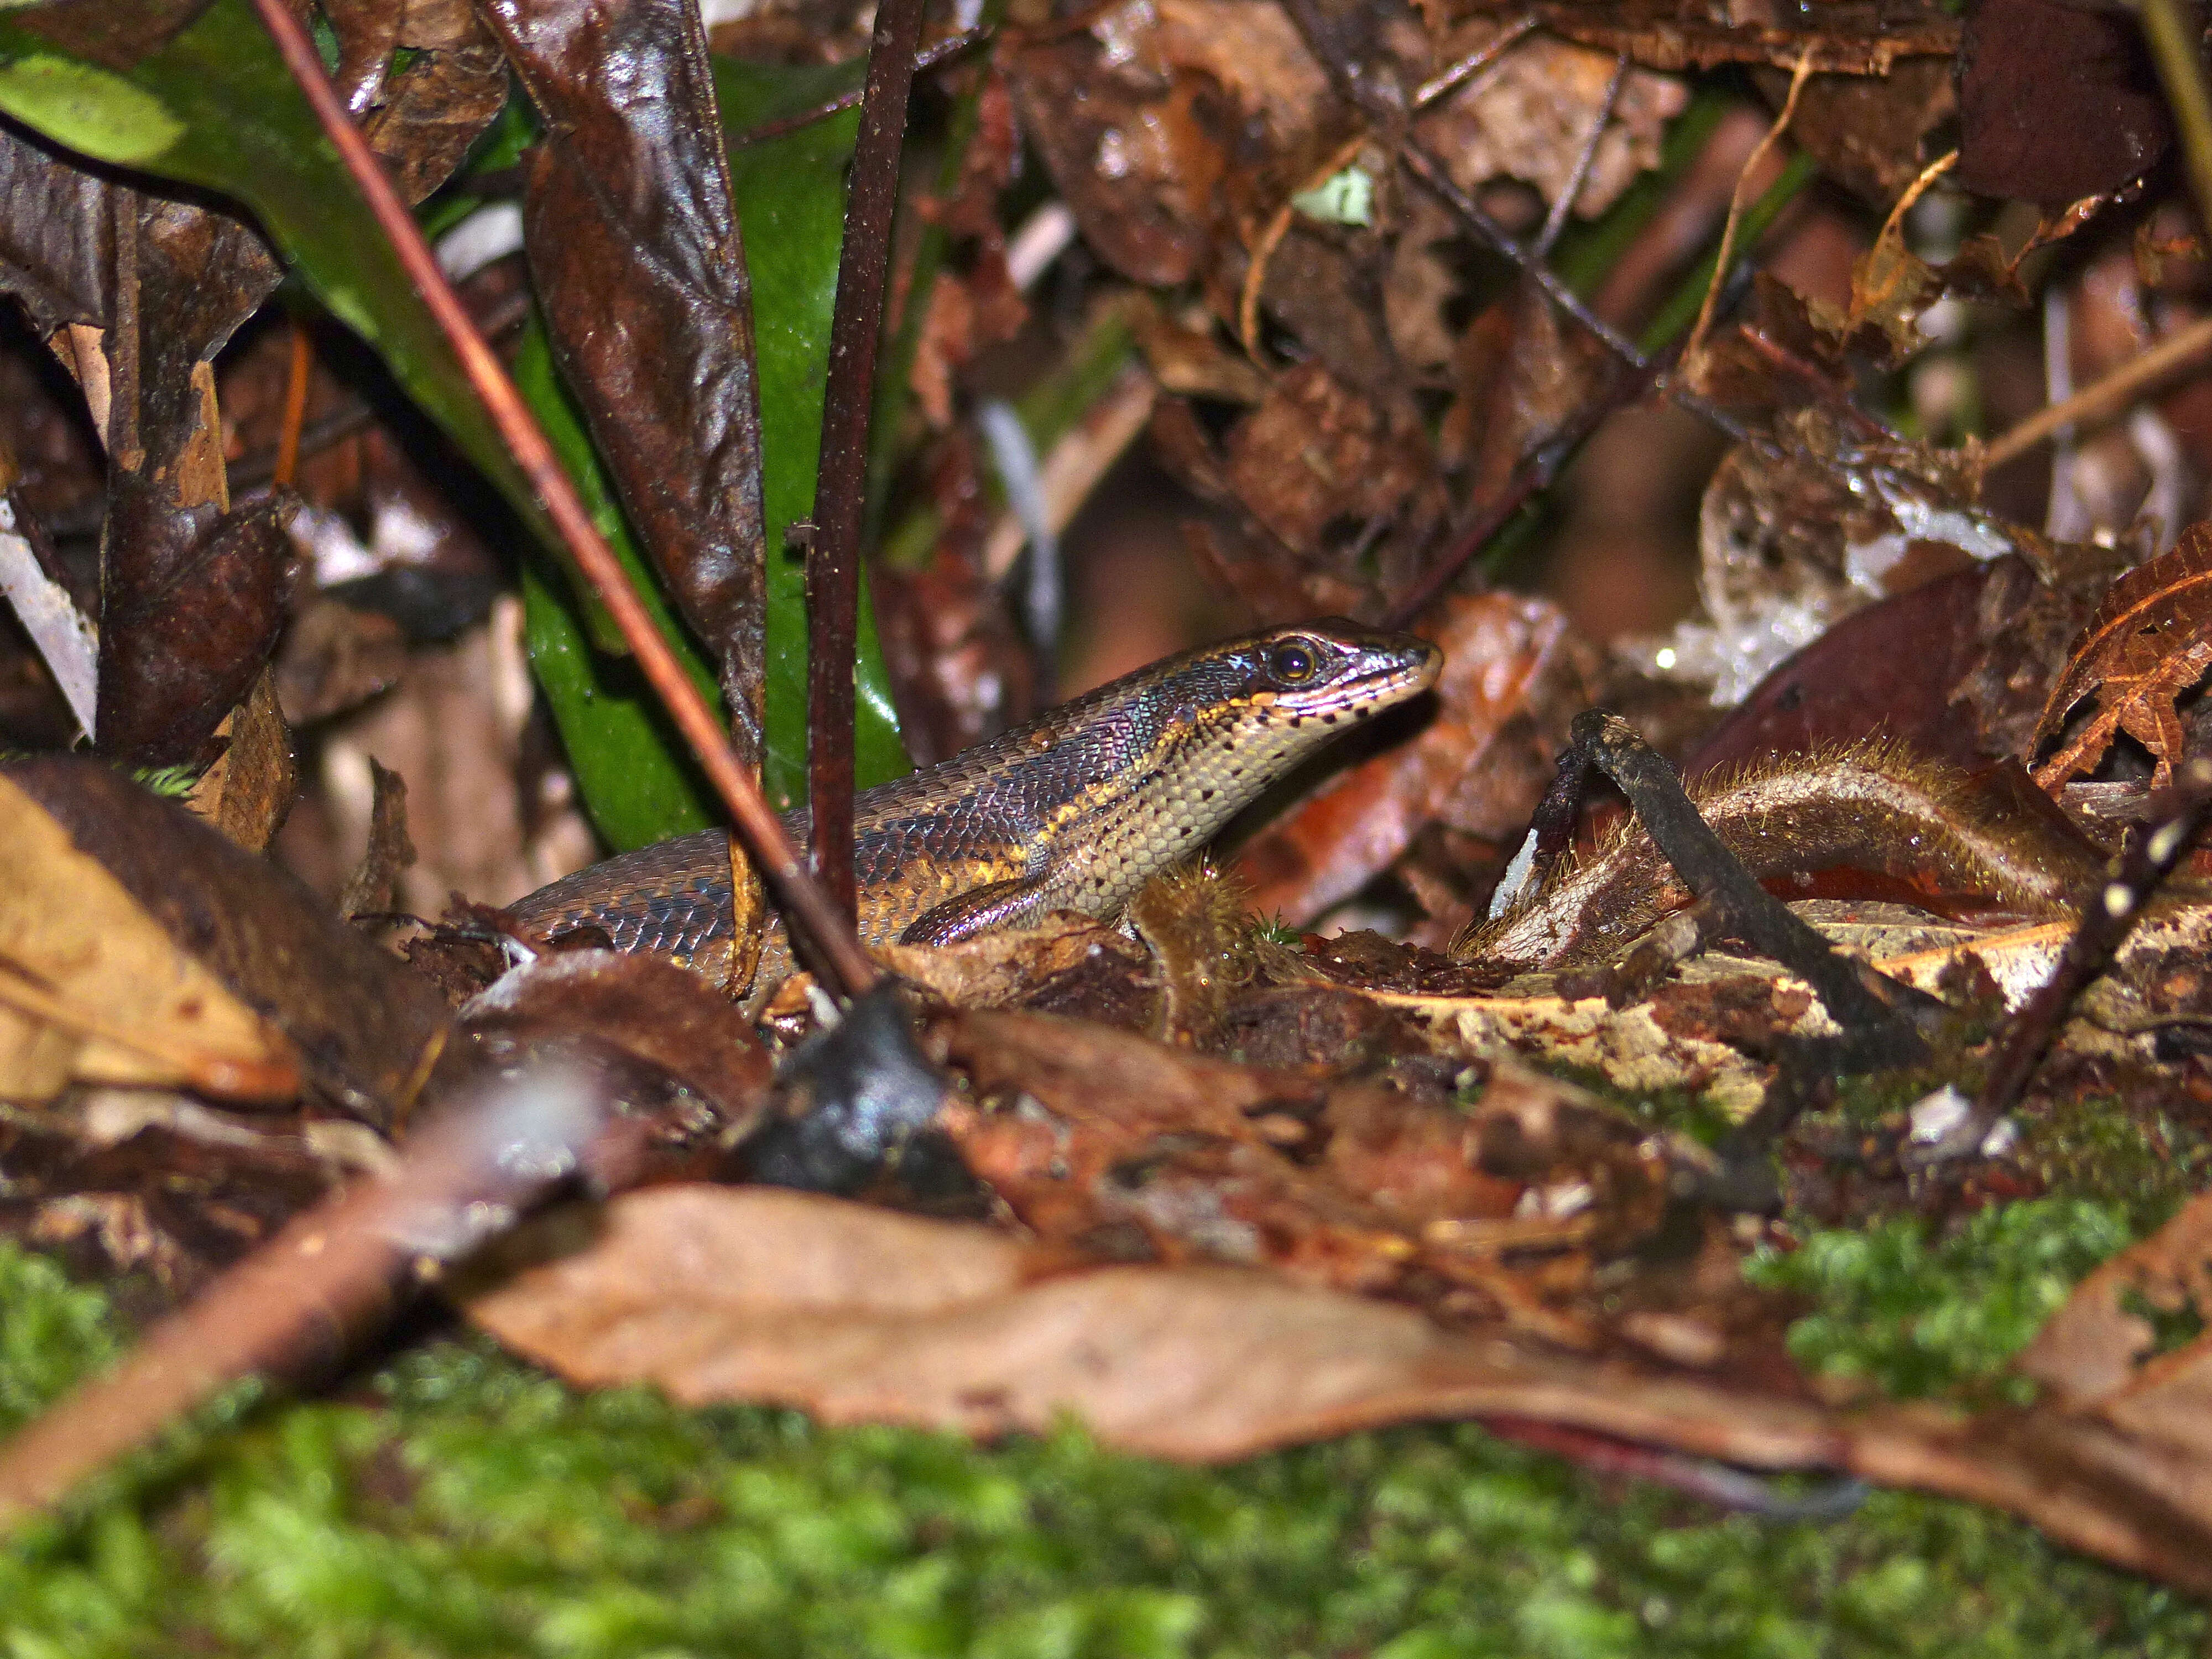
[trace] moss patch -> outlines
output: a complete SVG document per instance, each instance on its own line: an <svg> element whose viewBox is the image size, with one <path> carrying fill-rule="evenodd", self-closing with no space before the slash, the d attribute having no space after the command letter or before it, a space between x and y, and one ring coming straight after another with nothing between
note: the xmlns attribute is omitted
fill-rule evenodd
<svg viewBox="0 0 2212 1659"><path fill-rule="evenodd" d="M2192 1604L2056 1551L2021 1524L1960 1504L1885 1492L1842 1523L1778 1523L1717 1512L1653 1487L1601 1480L1462 1425L1364 1435L1208 1472L1101 1452L1077 1431L980 1449L941 1435L880 1429L823 1430L787 1412L681 1411L646 1390L580 1395L474 1341L439 1340L400 1358L374 1378L374 1404L290 1404L212 1427L83 1501L67 1523L0 1553L0 1651L12 1658L164 1652L321 1656L821 1654L1031 1656L1523 1655L2152 1655L2198 1652L2211 1625ZM120 1336L97 1293L69 1285L50 1264L0 1246L0 1397L12 1422L115 1352ZM1874 1265L1802 1279L1869 1328L1896 1315L1899 1284L1935 1285L1954 1264L1875 1252ZM2084 1212L2035 1216L1980 1240L1995 1255L2055 1256L2062 1273L2098 1246L2112 1218ZM1979 1332L1929 1316L1921 1297L1922 1344L1960 1343L1949 1376L1972 1375L2027 1317Z"/></svg>
<svg viewBox="0 0 2212 1659"><path fill-rule="evenodd" d="M1805 1296L1816 1310L1793 1323L1788 1340L1793 1355L1808 1370L1832 1377L1863 1378L1894 1399L1946 1394L2028 1402L2033 1385L2002 1375L2003 1368L2065 1300L2075 1281L2134 1238L2126 1212L2117 1204L2081 1198L2048 1198L1984 1208L1942 1240L1930 1240L1927 1224L1910 1216L1883 1220L1861 1231L1814 1232L1793 1253L1762 1252L1745 1265L1753 1283Z"/></svg>

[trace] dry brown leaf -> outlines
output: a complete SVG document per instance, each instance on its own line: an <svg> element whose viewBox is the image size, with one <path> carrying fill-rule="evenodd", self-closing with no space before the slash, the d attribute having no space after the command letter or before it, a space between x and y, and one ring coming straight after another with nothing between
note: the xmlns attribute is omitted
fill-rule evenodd
<svg viewBox="0 0 2212 1659"><path fill-rule="evenodd" d="M264 669L246 699L218 728L217 736L228 739L228 746L202 777L187 800L191 808L249 852L261 853L281 827L295 799L299 781L290 733L280 706L276 671Z"/></svg>
<svg viewBox="0 0 2212 1659"><path fill-rule="evenodd" d="M2034 563L2048 552L2042 539L1979 508L1978 467L1972 453L1882 438L1870 433L1841 405L1822 403L1792 410L1778 420L1771 441L1735 446L1716 469L1701 503L1699 590L1707 620L1685 621L1667 641L1638 643L1632 654L1657 678L1709 684L1718 707L1738 703L1775 667L1850 612L1874 600L1918 586L1976 559L1990 560L2016 550Z"/></svg>
<svg viewBox="0 0 2212 1659"><path fill-rule="evenodd" d="M1841 1443L1812 1408L1638 1374L1632 1367L1561 1359L1498 1338L1453 1336L1408 1309L1291 1285L1265 1273L1220 1267L1102 1267L1045 1276L1047 1263L1018 1242L981 1227L919 1219L826 1198L760 1189L669 1186L626 1195L596 1211L577 1206L537 1224L471 1275L462 1290L470 1317L509 1346L586 1387L653 1382L687 1404L749 1400L802 1407L828 1422L896 1421L979 1435L1047 1431L1072 1412L1108 1445L1155 1455L1209 1462L1417 1416L1508 1412L1664 1442L1765 1466L1829 1462Z"/></svg>
<svg viewBox="0 0 2212 1659"><path fill-rule="evenodd" d="M751 1401L799 1407L828 1422L890 1421L981 1435L1049 1431L1072 1413L1109 1447L1158 1456L1211 1462L1411 1419L1498 1415L1565 1425L1757 1468L1826 1468L2001 1506L2032 1520L2063 1542L2200 1593L2212 1587L2212 1489L2189 1443L2148 1443L2108 1422L2048 1407L1967 1417L1920 1405L1838 1413L1781 1393L1720 1385L1669 1364L1559 1354L1523 1338L1444 1331L1413 1310L1222 1266L1100 1267L1055 1273L1024 1245L981 1227L919 1219L831 1199L765 1189L667 1186L549 1215L475 1266L457 1287L473 1321L515 1350L581 1386L657 1385L686 1405ZM2179 1382L2160 1406L2182 1406Z"/></svg>
<svg viewBox="0 0 2212 1659"><path fill-rule="evenodd" d="M229 993L208 969L184 953L95 860L77 849L68 833L11 781L0 777L0 848L5 848L10 878L0 885L0 1097L33 1102L51 1099L70 1081L182 1086L222 1098L271 1102L289 1099L301 1087L298 1056L283 1036Z"/></svg>
<svg viewBox="0 0 2212 1659"><path fill-rule="evenodd" d="M2212 525L2197 525L2186 531L2172 549L2118 579L2069 652L2068 665L2045 705L2033 740L2036 749L2059 731L2072 709L2094 691L2099 700L2098 710L2084 729L2034 770L2035 781L2051 792L2096 766L2121 731L2142 742L2155 757L2154 787L2170 783L2173 763L2183 757L2185 738L2175 701L2212 667Z"/></svg>
<svg viewBox="0 0 2212 1659"><path fill-rule="evenodd" d="M1042 917L1036 927L988 932L945 946L878 946L874 954L894 972L957 1006L978 1009L1015 1008L1074 1016L1129 1030L1151 1030L1158 1019L1161 999L1158 974L1144 949L1115 927L1073 912L1060 912Z"/></svg>
<svg viewBox="0 0 2212 1659"><path fill-rule="evenodd" d="M1471 191L1502 175L1532 185L1548 204L1568 186L1613 75L1616 56L1538 33L1520 44L1420 118L1413 130L1443 157L1460 186ZM1577 217L1593 218L1612 204L1643 170L1657 165L1664 125L1688 103L1687 87L1673 78L1638 69L1625 77L1572 207Z"/></svg>
<svg viewBox="0 0 2212 1659"><path fill-rule="evenodd" d="M2116 1406L2140 1419L2144 1403L2172 1404L2170 1385L2183 1373L2212 1358L2212 1340L2200 1339L2170 1354L2157 1355L2158 1334L2147 1312L2212 1314L2212 1194L2199 1194L2158 1233L2111 1258L2081 1282L2018 1360L2018 1370L2052 1391L2061 1404L2080 1409ZM2186 1427L2187 1438L2203 1450L2212 1450L2201 1407Z"/></svg>
<svg viewBox="0 0 2212 1659"><path fill-rule="evenodd" d="M349 919L391 912L395 908L399 877L416 861L417 854L408 832L405 780L370 757L368 762L373 790L368 839L362 860L348 880L337 904L340 915Z"/></svg>
<svg viewBox="0 0 2212 1659"><path fill-rule="evenodd" d="M1902 60L1917 57L1954 58L1958 49L1960 25L1938 0L1832 0L1802 11L1747 8L1721 0L1544 0L1534 11L1548 32L1611 53L1618 50L1652 70L1674 70L1743 63L1790 70L1810 50L1818 70L1842 74L1882 76Z"/></svg>
<svg viewBox="0 0 2212 1659"><path fill-rule="evenodd" d="M1147 7L1122 6L1103 15L1092 32L1107 44L1109 55L1130 46L1126 33L1131 19L1155 15L1158 25L1142 36L1143 52L1163 73L1183 69L1209 76L1231 97L1242 118L1265 125L1273 148L1291 151L1307 142L1319 123L1328 90L1328 79L1284 9L1269 0L1156 0Z"/></svg>
<svg viewBox="0 0 2212 1659"><path fill-rule="evenodd" d="M1432 497L1437 490L1436 459L1412 410L1381 407L1330 374L1318 362L1298 365L1274 380L1262 405L1235 427L1226 444L1224 478L1252 516L1289 547L1307 555L1320 551L1331 526L1398 515L1417 494Z"/></svg>
<svg viewBox="0 0 2212 1659"><path fill-rule="evenodd" d="M1188 281L1206 260L1217 190L1229 167L1204 108L1218 96L1198 76L1183 77L1162 96L1118 72L1116 56L1086 36L1074 36L1007 53L1005 68L1024 126L1081 227L1087 244L1122 274L1145 285L1171 286Z"/></svg>
<svg viewBox="0 0 2212 1659"><path fill-rule="evenodd" d="M146 791L109 767L78 757L34 757L7 763L4 775L179 947L229 992L289 1040L301 1078L325 1103L380 1128L389 1128L413 1102L446 1040L448 1010L434 986L347 927L289 872L247 853L186 811Z"/></svg>

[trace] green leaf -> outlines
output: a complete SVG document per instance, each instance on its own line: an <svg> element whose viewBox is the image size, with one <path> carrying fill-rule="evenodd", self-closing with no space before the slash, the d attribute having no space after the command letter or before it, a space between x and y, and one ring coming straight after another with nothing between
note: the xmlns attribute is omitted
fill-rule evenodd
<svg viewBox="0 0 2212 1659"><path fill-rule="evenodd" d="M720 823L720 808L634 659L593 650L568 593L554 586L535 560L522 562L526 644L586 805L600 834L617 849L626 850ZM684 630L644 563L574 402L559 379L542 321L532 314L514 364L514 377L599 530L637 585L653 618L703 695L720 708L720 692L706 659Z"/></svg>
<svg viewBox="0 0 2212 1659"><path fill-rule="evenodd" d="M544 545L566 557L535 495L466 380L455 355L407 277L246 0L220 0L165 45L120 73L82 63L34 34L15 13L0 12L0 110L66 148L95 160L213 190L247 204L321 302L371 344L405 390L494 483ZM618 650L620 635L595 599L588 603L592 637Z"/></svg>
<svg viewBox="0 0 2212 1659"><path fill-rule="evenodd" d="M88 150L97 144L103 157L122 165L151 161L170 149L185 132L182 125L155 99L112 72L53 54L35 52L0 66L0 106L61 144Z"/></svg>
<svg viewBox="0 0 2212 1659"><path fill-rule="evenodd" d="M785 532L811 512L845 201L844 179L857 132L858 111L848 111L770 140L732 147L729 161L752 284L759 376L768 560L767 787L772 803L784 808L805 799L805 637L802 562L785 550ZM857 82L853 71L777 70L716 58L714 66L724 131L732 137L817 103ZM855 779L862 788L908 771L865 583L860 617L855 744Z"/></svg>
<svg viewBox="0 0 2212 1659"><path fill-rule="evenodd" d="M1303 215L1323 222L1363 227L1373 224L1374 178L1359 166L1351 166L1336 173L1315 188L1292 196L1291 206Z"/></svg>
<svg viewBox="0 0 2212 1659"><path fill-rule="evenodd" d="M77 61L0 12L0 109L68 148L97 160L215 190L250 206L318 298L372 345L404 388L489 476L546 547L566 557L530 489L246 0L218 0L189 27L121 74ZM772 801L787 807L804 794L805 646L801 568L781 551L785 527L811 513L848 162L858 118L849 112L732 155L738 205L754 264L770 545L767 782ZM534 660L539 660L595 818L618 845L713 821L665 724L639 704L637 676L622 660L592 661L584 641L618 651L619 637L600 605L539 582L529 592ZM741 130L807 107L855 82L854 69L781 71L716 64L725 125ZM862 598L855 770L862 787L908 769L866 593Z"/></svg>

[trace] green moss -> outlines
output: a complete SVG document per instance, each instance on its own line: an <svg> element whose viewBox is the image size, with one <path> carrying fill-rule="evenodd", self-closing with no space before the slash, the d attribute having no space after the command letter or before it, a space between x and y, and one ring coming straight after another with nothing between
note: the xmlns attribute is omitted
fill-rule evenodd
<svg viewBox="0 0 2212 1659"><path fill-rule="evenodd" d="M1077 1430L981 1449L942 1435L875 1428L820 1430L794 1413L738 1408L687 1413L641 1389L580 1395L476 1342L447 1340L403 1355L374 1378L380 1404L292 1404L206 1433L186 1463L131 1477L36 1543L0 1550L0 1654L13 1659L173 1652L301 1656L970 1655L1021 1659L1087 1656L1499 1655L2163 1655L2199 1651L2209 1622L2192 1605L2052 1549L2018 1523L1961 1504L1884 1492L1841 1524L1776 1523L1717 1513L1650 1486L1610 1484L1462 1425L1362 1435L1208 1472L1102 1452ZM16 1418L116 1348L99 1299L36 1260L0 1247L0 1358ZM1984 1237L2000 1255L2033 1238L2069 1269L2115 1224L2081 1212Z"/></svg>
<svg viewBox="0 0 2212 1659"><path fill-rule="evenodd" d="M0 1436L14 1431L78 1377L110 1362L120 1348L110 1324L107 1300L96 1291L71 1286L57 1262L10 1247L0 1246Z"/></svg>
<svg viewBox="0 0 2212 1659"><path fill-rule="evenodd" d="M2080 1198L2049 1198L1984 1208L1948 1237L1931 1242L1926 1224L1911 1216L1884 1220L1863 1230L1814 1232L1793 1253L1766 1252L1746 1264L1753 1283L1804 1295L1818 1310L1793 1324L1788 1339L1793 1356L1808 1369L1833 1377L1862 1377L1893 1398L1993 1390L2007 1398L2025 1399L2023 1382L2002 1376L2003 1368L2061 1304L2081 1276L2134 1238L2127 1212L2118 1205Z"/></svg>
<svg viewBox="0 0 2212 1659"><path fill-rule="evenodd" d="M2212 1152L2202 1133L2155 1110L2136 1109L2112 1097L2093 1097L2057 1103L2026 1124L2025 1157L2051 1190L2098 1199L2124 1209L2137 1235L2149 1233L2172 1217L2185 1200L2206 1186Z"/></svg>

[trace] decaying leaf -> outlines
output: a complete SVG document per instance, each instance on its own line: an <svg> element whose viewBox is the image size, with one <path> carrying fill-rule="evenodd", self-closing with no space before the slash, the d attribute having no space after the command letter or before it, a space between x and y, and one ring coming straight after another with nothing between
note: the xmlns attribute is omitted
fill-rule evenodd
<svg viewBox="0 0 2212 1659"><path fill-rule="evenodd" d="M1113 73L1096 40L1079 35L1011 53L1006 68L1024 124L1084 229L1086 240L1104 258L1135 282L1155 286L1174 286L1194 275L1206 246L1210 198L1226 166L1200 105L1201 82L1194 78L1173 86L1162 96L1147 96Z"/></svg>
<svg viewBox="0 0 2212 1659"><path fill-rule="evenodd" d="M1960 57L1959 182L1984 194L2025 199L2051 209L2125 186L2154 164L2172 143L2172 125L2140 31L2124 16L2047 0L1984 0L1966 13Z"/></svg>
<svg viewBox="0 0 2212 1659"><path fill-rule="evenodd" d="M646 1181L725 1173L732 1150L757 1121L767 1102L773 1066L757 1036L735 1001L699 975L650 957L583 948L546 955L507 973L462 1006L453 1061L439 1073L443 1093L465 1087L461 1076L522 1075L539 1067L587 1076L606 1113L621 1120L623 1132L595 1139L585 1162L599 1191L619 1191Z"/></svg>
<svg viewBox="0 0 2212 1659"><path fill-rule="evenodd" d="M6 847L11 878L0 885L0 1096L19 1101L49 1101L70 1081L188 1086L217 1098L276 1103L292 1098L301 1085L301 1059L280 1031L231 994L207 968L193 959L64 828L9 779L0 776L0 845Z"/></svg>
<svg viewBox="0 0 2212 1659"><path fill-rule="evenodd" d="M339 913L349 920L362 915L390 912L396 908L399 876L418 856L408 833L405 780L371 757L369 761L373 794L368 843L359 865L347 880L337 903Z"/></svg>
<svg viewBox="0 0 2212 1659"><path fill-rule="evenodd" d="M1105 1443L1155 1455L1212 1461L1413 1416L1489 1410L1570 1418L1607 1428L1817 1462L1829 1448L1812 1414L1802 1407L1731 1409L1731 1396L1696 1383L1628 1389L1622 1373L1586 1369L1492 1338L1449 1335L1410 1310L1285 1282L1255 1269L1103 1267L1047 1274L1048 1259L1003 1234L807 1196L762 1190L667 1187L549 1218L501 1250L467 1286L470 1317L512 1347L580 1383L602 1386L651 1381L688 1404L748 1399L801 1406L828 1422L898 1421L984 1435L1045 1429L1072 1411Z"/></svg>
<svg viewBox="0 0 2212 1659"><path fill-rule="evenodd" d="M1500 1415L1572 1426L1756 1468L1838 1469L2013 1509L2069 1545L2199 1593L2212 1583L2212 1486L2203 1474L2192 1361L2143 1401L2122 1396L2095 1418L2050 1407L1969 1416L1911 1406L1835 1413L1789 1394L1632 1356L1572 1356L1499 1333L1451 1333L1409 1310L1221 1266L1068 1267L988 1228L921 1219L830 1199L753 1189L671 1186L555 1213L501 1246L458 1285L471 1318L513 1348L586 1387L653 1382L687 1404L752 1400L801 1407L828 1422L895 1421L983 1435L1044 1431L1072 1412L1105 1444L1157 1456L1212 1461L1413 1418Z"/></svg>
<svg viewBox="0 0 2212 1659"><path fill-rule="evenodd" d="M1791 140L1816 156L1823 170L1869 204L1887 211L1931 159L1929 138L1957 114L1953 63L1931 55L1899 61L1883 76L1814 75L1807 81L1789 130ZM1754 75L1770 103L1778 109L1787 97L1787 75L1771 68Z"/></svg>
<svg viewBox="0 0 2212 1659"><path fill-rule="evenodd" d="M1778 666L1702 740L1681 769L1686 781L1783 757L1862 744L1883 735L1928 756L1962 765L1978 764L2011 750L1980 730L1978 722L1960 720L1955 701L1986 643L1981 630L1985 592L2020 569L2020 561L2009 556L2004 560L1972 566L1850 613ZM2021 586L2033 591L2039 586L2030 575Z"/></svg>
<svg viewBox="0 0 2212 1659"><path fill-rule="evenodd" d="M2212 526L2198 525L2187 531L2172 550L2118 579L2070 650L2065 671L2054 686L2033 734L2035 750L2058 733L2069 714L2094 691L2098 710L2083 728L2034 769L2037 781L2054 792L2070 778L2094 769L2122 731L2145 745L2155 758L2154 786L2166 785L2184 751L2184 736L2175 702L2212 667Z"/></svg>
<svg viewBox="0 0 2212 1659"><path fill-rule="evenodd" d="M217 729L216 737L227 742L223 750L195 786L188 804L246 850L258 854L267 848L291 810L299 784L291 734L280 708L275 670L265 668L247 696Z"/></svg>
<svg viewBox="0 0 2212 1659"><path fill-rule="evenodd" d="M1294 368L1274 382L1259 409L1239 423L1229 437L1224 472L1231 486L1257 520L1292 549L1319 552L1325 531L1399 515L1416 492L1435 492L1435 460L1416 422L1407 415L1381 408L1337 381L1316 363ZM1441 504L1432 499L1427 505L1432 514Z"/></svg>
<svg viewBox="0 0 2212 1659"><path fill-rule="evenodd" d="M1504 1066L1493 1071L1472 1110L1438 1097L1194 1056L1123 1033L1030 1015L974 1012L945 1025L947 1059L974 1084L979 1103L948 1105L939 1121L975 1176L1037 1236L1087 1257L1266 1266L1301 1282L1409 1298L1455 1317L1492 1319L1578 1349L1596 1342L1589 1295L1595 1267L1652 1235L1683 1172L1702 1167L1703 1153L1666 1137L1655 1137L1568 1085Z"/></svg>
<svg viewBox="0 0 2212 1659"><path fill-rule="evenodd" d="M766 545L761 490L762 441L750 284L701 21L695 7L652 3L589 11L524 0L500 0L483 11L551 130L531 159L526 207L526 240L549 337L633 526L685 620L712 653L740 756L757 765L765 733ZM680 376L662 372L671 358L686 365Z"/></svg>
<svg viewBox="0 0 2212 1659"><path fill-rule="evenodd" d="M1751 11L1710 0L1547 0L1533 9L1548 30L1608 52L1622 51L1646 67L1670 71L1726 64L1761 64L1788 70L1810 52L1818 69L1844 74L1882 76L1903 60L1917 57L1951 58L1958 49L1959 21L1936 0L1832 0L1802 15Z"/></svg>
<svg viewBox="0 0 2212 1659"><path fill-rule="evenodd" d="M2126 1425L2137 1431L2157 1425L2189 1396L2174 1386L2212 1356L2212 1340L2201 1337L2175 1350L2162 1345L2150 1316L2195 1314L2200 1323L2212 1310L2212 1194L2196 1198L2155 1235L2112 1258L2086 1278L2016 1361L2018 1370L2052 1391L2057 1403L2079 1410L2116 1410ZM2184 1418L2162 1422L2167 1433L2180 1429L2195 1449L2205 1449L2200 1407L2191 1405Z"/></svg>
<svg viewBox="0 0 2212 1659"><path fill-rule="evenodd" d="M447 1011L432 985L348 928L287 872L248 853L181 807L158 798L101 763L74 757L45 757L9 763L5 780L89 861L94 861L149 920L257 1016L290 1041L296 1077L331 1104L380 1128L387 1128L414 1102L446 1040ZM278 1095L272 1077L263 1097Z"/></svg>
<svg viewBox="0 0 2212 1659"><path fill-rule="evenodd" d="M1412 1416L1518 1411L1671 1442L1729 1446L1817 1461L1820 1436L1804 1411L1702 1384L1639 1377L1620 1364L1565 1360L1501 1337L1450 1334L1407 1309L1293 1285L1258 1271L1220 1267L1078 1267L986 1228L923 1220L820 1198L763 1191L671 1187L551 1217L501 1250L465 1285L470 1316L512 1346L580 1382L604 1385L650 1380L690 1403L750 1399L800 1405L829 1421L896 1420L986 1435L1042 1428L1073 1411L1106 1443L1157 1455L1211 1461Z"/></svg>
<svg viewBox="0 0 2212 1659"><path fill-rule="evenodd" d="M1522 41L1423 115L1413 130L1445 158L1455 179L1470 191L1495 177L1512 177L1533 185L1547 203L1554 202L1569 184L1614 72L1615 56L1540 33ZM1618 198L1640 172L1656 164L1663 125L1686 104L1688 89L1672 77L1638 70L1625 77L1571 207L1581 218L1594 218ZM1465 54L1488 43L1471 32L1453 43Z"/></svg>

